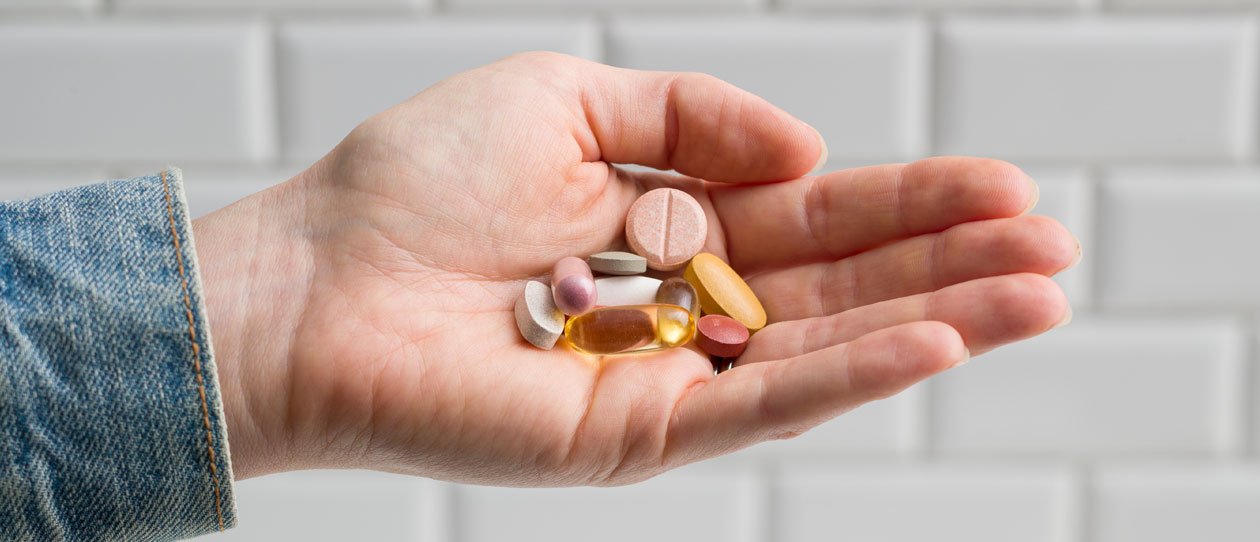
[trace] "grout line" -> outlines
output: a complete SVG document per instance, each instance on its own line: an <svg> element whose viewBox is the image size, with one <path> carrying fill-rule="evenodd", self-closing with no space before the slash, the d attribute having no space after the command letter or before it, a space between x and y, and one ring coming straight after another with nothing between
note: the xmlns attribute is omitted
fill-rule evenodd
<svg viewBox="0 0 1260 542"><path fill-rule="evenodd" d="M252 23L259 26L258 32L262 33L258 49L252 57L252 70L258 78L251 93L255 100L248 115L254 121L251 132L256 139L254 143L256 155L255 160L260 165L275 167L279 163L281 146L280 135L279 106L281 102L279 89L278 26L273 17L265 17Z"/></svg>
<svg viewBox="0 0 1260 542"><path fill-rule="evenodd" d="M896 447L901 459L922 462L935 455L933 443L935 434L935 419L932 415L932 405L936 396L936 380L944 375L938 375L921 382L910 390L902 391L901 404L897 409L896 418L901 430L896 440Z"/></svg>
<svg viewBox="0 0 1260 542"><path fill-rule="evenodd" d="M1097 291L1096 284L1097 255L1103 252L1099 249L1098 216L1099 218L1098 199L1100 172L1097 166L1082 168L1081 173L1083 187L1075 204L1081 207L1080 212L1081 232L1074 232L1081 247L1082 260L1078 263L1077 278L1078 297L1082 305L1079 314L1095 315L1097 303L1095 297ZM1079 307L1073 306L1074 313Z"/></svg>
<svg viewBox="0 0 1260 542"><path fill-rule="evenodd" d="M1087 312L1092 315L1102 313L1102 301L1099 296L1102 284L1101 277L1103 267L1097 258L1106 253L1101 234L1103 223L1102 219L1105 187L1107 183L1108 172L1097 164L1090 164L1083 169L1086 182L1085 196L1087 207L1083 216L1088 230L1086 234L1087 239L1081 239L1082 244L1088 243L1093 253L1097 255L1086 264L1083 246L1081 264L1084 268L1079 274L1084 283L1085 297L1088 303Z"/></svg>
<svg viewBox="0 0 1260 542"><path fill-rule="evenodd" d="M421 509L414 520L413 527L420 540L424 542L454 542L453 502L454 484L434 480L420 479L420 505Z"/></svg>
<svg viewBox="0 0 1260 542"><path fill-rule="evenodd" d="M589 26L589 35L585 37L589 42L589 48L590 60L603 64L609 64L609 52L612 47L610 32L612 23L610 14L595 14L588 16Z"/></svg>
<svg viewBox="0 0 1260 542"><path fill-rule="evenodd" d="M756 475L757 485L756 490L760 501L754 508L759 521L749 539L764 542L772 542L777 540L776 528L780 514L778 492L779 467L768 460L762 459L757 462Z"/></svg>
<svg viewBox="0 0 1260 542"><path fill-rule="evenodd" d="M1251 458L1254 448L1254 435L1256 399L1251 392L1260 381L1257 377L1256 362L1258 346L1256 334L1257 322L1253 315L1236 320L1239 333L1236 356L1231 365L1224 367L1219 376L1218 384L1222 389L1217 406L1220 455L1219 460L1232 461L1245 461Z"/></svg>
<svg viewBox="0 0 1260 542"><path fill-rule="evenodd" d="M442 483L446 490L445 504L446 508L445 531L445 536L444 540L448 542L459 542L466 537L462 528L462 515L466 504L461 497L458 485L453 483Z"/></svg>
<svg viewBox="0 0 1260 542"><path fill-rule="evenodd" d="M1069 474L1068 503L1061 512L1064 516L1060 519L1064 527L1062 538L1063 542L1088 542L1092 537L1094 517L1094 467L1078 462L1071 467Z"/></svg>
<svg viewBox="0 0 1260 542"><path fill-rule="evenodd" d="M935 108L934 91L936 87L937 59L936 53L937 47L936 35L937 17L932 15L910 17L913 28L912 43L910 47L911 64L908 84L910 96L910 112L907 119L912 137L909 146L910 159L916 159L934 154L935 148Z"/></svg>
<svg viewBox="0 0 1260 542"><path fill-rule="evenodd" d="M927 16L928 33L925 46L926 53L925 79L921 82L924 118L921 126L924 131L921 142L924 146L924 154L928 156L939 155L941 145L940 110L942 112L940 92L943 87L944 70L941 65L943 54L943 43L942 28L945 18L938 14Z"/></svg>
<svg viewBox="0 0 1260 542"><path fill-rule="evenodd" d="M1257 110L1256 94L1260 75L1260 56L1256 37L1258 18L1254 13L1248 20L1245 32L1243 52L1236 68L1242 75L1242 80L1238 106L1240 111L1237 129L1240 133L1236 134L1241 148L1237 161L1241 163L1254 162L1257 158L1257 129L1260 124L1260 115Z"/></svg>
<svg viewBox="0 0 1260 542"><path fill-rule="evenodd" d="M1109 7L1108 5L1103 4L1109 0L1076 0L1076 7L1077 11L1083 14L1098 14L1107 12Z"/></svg>

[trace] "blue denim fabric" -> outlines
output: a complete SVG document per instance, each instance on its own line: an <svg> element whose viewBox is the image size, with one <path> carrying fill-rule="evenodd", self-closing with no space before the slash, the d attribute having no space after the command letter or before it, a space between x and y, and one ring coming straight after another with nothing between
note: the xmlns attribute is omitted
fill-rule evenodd
<svg viewBox="0 0 1260 542"><path fill-rule="evenodd" d="M224 417L182 180L178 169L151 176L83 186L30 199L0 203L0 540L165 540L195 536L235 526L236 515Z"/></svg>

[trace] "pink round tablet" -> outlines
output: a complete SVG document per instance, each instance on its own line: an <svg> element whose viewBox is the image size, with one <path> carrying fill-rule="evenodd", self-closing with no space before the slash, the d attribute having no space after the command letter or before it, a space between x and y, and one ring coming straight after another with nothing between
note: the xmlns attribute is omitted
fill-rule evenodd
<svg viewBox="0 0 1260 542"><path fill-rule="evenodd" d="M738 357L744 351L750 336L748 329L738 321L724 315L704 315L697 323L696 343L703 351L711 355L726 358Z"/></svg>
<svg viewBox="0 0 1260 542"><path fill-rule="evenodd" d="M552 291L555 304L565 315L576 316L582 314L592 309L596 302L596 287L591 269L583 259L569 256L561 259L555 264L552 275Z"/></svg>
<svg viewBox="0 0 1260 542"><path fill-rule="evenodd" d="M703 209L697 201L685 192L670 188L660 188L648 192L638 198L631 207L626 218L626 239L632 250L646 259L649 267L658 270L673 270L683 266L702 249L707 236L707 222Z"/></svg>

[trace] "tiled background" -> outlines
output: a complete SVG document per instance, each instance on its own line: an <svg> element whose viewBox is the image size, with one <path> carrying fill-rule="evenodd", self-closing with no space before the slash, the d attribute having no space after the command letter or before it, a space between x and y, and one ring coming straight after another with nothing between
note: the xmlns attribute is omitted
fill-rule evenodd
<svg viewBox="0 0 1260 542"><path fill-rule="evenodd" d="M193 210L203 213L293 174L326 151L359 121L448 75L518 51L547 48L629 67L707 71L761 94L822 130L837 167L952 153L1001 157L1025 167L1043 186L1039 212L1056 217L1080 235L1086 259L1060 279L1076 309L1077 321L1038 339L1002 349L892 399L868 405L795 440L766 444L624 489L523 490L463 487L370 472L304 472L239 482L240 526L221 540L735 540L1160 542L1190 540L1260 540L1260 382L1255 345L1260 304L1260 165L1257 161L1258 0L0 0L0 197L23 197L78 183L150 172L170 162L184 167Z"/></svg>

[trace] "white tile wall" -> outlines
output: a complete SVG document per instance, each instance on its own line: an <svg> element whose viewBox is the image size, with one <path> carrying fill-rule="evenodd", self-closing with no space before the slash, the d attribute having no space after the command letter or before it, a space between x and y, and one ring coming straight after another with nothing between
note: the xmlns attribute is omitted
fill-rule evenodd
<svg viewBox="0 0 1260 542"><path fill-rule="evenodd" d="M434 491L426 491L426 482L372 471L304 471L271 476L235 483L239 522L249 528L233 529L222 535L203 536L197 539L209 541L301 540L327 542L357 540L408 540L428 542L424 535L431 532L429 523L443 520L424 513L435 505L427 500L445 497Z"/></svg>
<svg viewBox="0 0 1260 542"><path fill-rule="evenodd" d="M491 21L446 19L407 23L374 22L354 23L323 22L284 24L277 30L282 130L285 157L291 160L313 160L324 154L361 121L416 94L441 79L520 51L553 50L590 58L597 53L597 37L590 21L525 21L506 19Z"/></svg>
<svg viewBox="0 0 1260 542"><path fill-rule="evenodd" d="M1257 0L1104 0L1111 6L1118 8L1133 9L1137 10L1153 8L1162 10L1175 9L1204 9L1233 9L1249 7L1254 7L1260 4Z"/></svg>
<svg viewBox="0 0 1260 542"><path fill-rule="evenodd" d="M548 11L553 12L571 12L577 10L606 10L632 12L638 11L691 12L722 11L746 11L752 8L763 6L769 0L445 0L452 9L480 12L488 12L492 10L504 10L524 12Z"/></svg>
<svg viewBox="0 0 1260 542"><path fill-rule="evenodd" d="M932 9L930 10L989 8L997 10L1031 9L1033 10L1064 9L1087 5L1090 0L780 0L780 5L790 8L830 9L873 8Z"/></svg>
<svg viewBox="0 0 1260 542"><path fill-rule="evenodd" d="M939 150L946 153L987 155L1013 159L1043 158L1088 160L1136 158L1231 159L1250 155L1254 137L1255 51L1254 22L1243 18L1186 18L1166 19L1086 18L1010 20L993 18L950 20L940 25L937 56L936 126Z"/></svg>
<svg viewBox="0 0 1260 542"><path fill-rule="evenodd" d="M1023 343L1002 347L932 381L934 401L931 408L932 445L944 454L1134 454L1203 455L1236 453L1242 447L1246 340L1240 327L1228 321L1098 320L1078 319L1070 325Z"/></svg>
<svg viewBox="0 0 1260 542"><path fill-rule="evenodd" d="M774 489L772 539L785 542L819 540L824 533L836 540L867 540L889 542L936 540L1055 542L1068 540L1074 528L1072 505L1074 490L1068 472L1052 468L983 467L960 465L926 467L910 466L837 466L825 463L796 464L783 470Z"/></svg>
<svg viewBox="0 0 1260 542"><path fill-rule="evenodd" d="M1110 249L1098 254L1098 287L1102 303L1109 307L1143 309L1159 308L1248 307L1260 302L1260 252L1250 249L1260 225L1260 172L1252 170L1164 168L1160 169L1118 170L1108 175L1100 194L1100 243Z"/></svg>
<svg viewBox="0 0 1260 542"><path fill-rule="evenodd" d="M458 486L455 491L455 532L460 542L495 542L507 540L526 542L549 542L557 540L598 540L610 542L637 542L645 540L722 540L736 542L760 541L765 505L758 497L762 485L755 472L726 461L735 467L714 468L704 465L685 467L636 485L616 488L520 489L477 486Z"/></svg>
<svg viewBox="0 0 1260 542"><path fill-rule="evenodd" d="M168 160L246 162L271 158L274 148L272 75L268 28L255 22L150 24L112 21L99 23L60 23L16 22L0 23L0 61L6 81L0 87L0 103L6 104L0 127L0 160L16 162L117 162L161 156Z"/></svg>
<svg viewBox="0 0 1260 542"><path fill-rule="evenodd" d="M103 168L82 167L56 168L51 169L39 167L12 167L0 169L0 201L31 198L50 192L89 183L105 181L114 178Z"/></svg>
<svg viewBox="0 0 1260 542"><path fill-rule="evenodd" d="M1035 341L1000 349L896 397L865 406L796 439L769 443L627 488L530 490L457 486L377 473L295 473L239 483L240 527L222 539L417 540L440 542L491 540L999 540L1089 542L1260 539L1260 368L1260 260L1253 239L1260 226L1260 167L1256 151L1256 50L1257 0L68 0L0 0L0 199L22 197L115 176L146 174L171 163L183 167L193 214L200 215L299 173L362 120L451 74L525 49L553 49L629 67L705 71L746 87L815 125L829 139L832 169L948 152L1013 159L1041 183L1040 213L1056 217L1079 236L1085 257L1080 266L1058 278L1077 312L1076 322Z"/></svg>
<svg viewBox="0 0 1260 542"><path fill-rule="evenodd" d="M906 159L924 152L925 98L920 89L927 75L926 27L914 20L868 19L849 20L771 19L619 19L608 28L608 63L630 68L679 71L704 71L752 91L814 126L826 139L832 161L856 156Z"/></svg>
<svg viewBox="0 0 1260 542"><path fill-rule="evenodd" d="M1260 540L1260 523L1257 519L1257 512L1260 508L1260 470L1253 466L1222 465L1218 466L1151 464L1100 469L1095 478L1092 497L1096 507L1092 523L1092 540L1096 542L1170 542L1192 540L1210 540L1216 542L1240 542Z"/></svg>
<svg viewBox="0 0 1260 542"><path fill-rule="evenodd" d="M64 11L94 9L100 6L101 0L0 0L0 14L7 10L40 11Z"/></svg>
<svg viewBox="0 0 1260 542"><path fill-rule="evenodd" d="M114 5L122 12L177 12L187 10L209 10L288 12L382 12L432 9L435 0L114 0Z"/></svg>
<svg viewBox="0 0 1260 542"><path fill-rule="evenodd" d="M896 457L911 456L923 450L923 427L925 415L925 396L922 387L914 387L894 397L869 403L821 425L795 438L761 443L739 453L739 457L769 458L808 457L841 453L856 456L889 456Z"/></svg>

